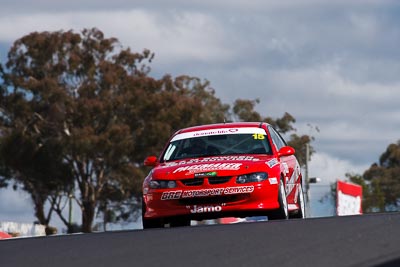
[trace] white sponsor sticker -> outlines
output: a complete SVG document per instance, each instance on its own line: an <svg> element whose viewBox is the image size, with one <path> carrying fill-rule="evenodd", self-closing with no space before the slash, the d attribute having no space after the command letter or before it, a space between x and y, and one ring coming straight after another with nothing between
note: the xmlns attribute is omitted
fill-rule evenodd
<svg viewBox="0 0 400 267"><path fill-rule="evenodd" d="M273 178L268 178L269 181L271 185L278 184L278 181L276 177L271 177Z"/></svg>
<svg viewBox="0 0 400 267"><path fill-rule="evenodd" d="M220 205L193 205L193 207L189 206L187 206L187 207L192 214L201 213L220 212L222 211L222 207L226 204L222 204Z"/></svg>
<svg viewBox="0 0 400 267"><path fill-rule="evenodd" d="M273 159L272 159L266 162L267 165L271 168L279 164L279 161L275 158Z"/></svg>

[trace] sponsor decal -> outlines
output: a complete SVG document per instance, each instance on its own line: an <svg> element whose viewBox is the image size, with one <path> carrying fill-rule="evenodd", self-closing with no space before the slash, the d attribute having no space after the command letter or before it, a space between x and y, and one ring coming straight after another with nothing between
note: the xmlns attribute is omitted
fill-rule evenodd
<svg viewBox="0 0 400 267"><path fill-rule="evenodd" d="M201 164L186 166L179 167L172 172L175 173L187 171L186 175L189 175L193 173L220 170L239 170L242 164L240 163L212 163L208 164Z"/></svg>
<svg viewBox="0 0 400 267"><path fill-rule="evenodd" d="M275 158L273 159L272 159L266 162L267 165L271 168L279 164L279 161Z"/></svg>
<svg viewBox="0 0 400 267"><path fill-rule="evenodd" d="M194 159L187 162L188 163L204 162L215 161L259 161L259 159L252 156L241 155L238 155L234 156L218 156L201 159Z"/></svg>
<svg viewBox="0 0 400 267"><path fill-rule="evenodd" d="M182 165L186 164L201 163L217 161L258 161L261 159L252 156L240 155L231 156L233 155L229 156L218 156L203 158L192 159L188 160L184 160L177 162L169 162L165 163L162 165L159 166L161 167L170 167Z"/></svg>
<svg viewBox="0 0 400 267"><path fill-rule="evenodd" d="M215 196L226 195L239 194L252 193L254 190L254 186L239 186L237 187L215 188L206 189L192 190L183 190L167 191L162 193L161 200L175 200L177 199L202 197Z"/></svg>
<svg viewBox="0 0 400 267"><path fill-rule="evenodd" d="M197 178L208 177L212 177L217 176L217 172L213 171L215 172L196 173L195 172L194 177Z"/></svg>
<svg viewBox="0 0 400 267"><path fill-rule="evenodd" d="M159 168L164 168L169 167L176 166L180 163L174 162L168 162L166 163L165 163L159 166Z"/></svg>
<svg viewBox="0 0 400 267"><path fill-rule="evenodd" d="M220 204L222 205L194 205L193 207L189 206L186 206L192 214L201 213L216 212L220 212L222 211L222 207L226 205L224 204Z"/></svg>
<svg viewBox="0 0 400 267"><path fill-rule="evenodd" d="M261 140L265 139L265 135L261 134L254 134L252 135L254 140Z"/></svg>
<svg viewBox="0 0 400 267"><path fill-rule="evenodd" d="M276 177L272 177L267 179L269 180L269 181L271 185L278 184L278 181Z"/></svg>
<svg viewBox="0 0 400 267"><path fill-rule="evenodd" d="M291 177L288 180L288 177L286 177L286 190L287 194L289 194L294 190L296 183L297 180L299 179L301 172L300 166L298 162L296 160L296 164L292 173ZM288 171L287 173L289 173L289 168ZM286 166L288 166L287 163Z"/></svg>
<svg viewBox="0 0 400 267"><path fill-rule="evenodd" d="M176 191L171 191L163 192L161 198L161 200L165 200L180 199L182 192L182 190L178 190Z"/></svg>
<svg viewBox="0 0 400 267"><path fill-rule="evenodd" d="M301 171L299 163L296 160L296 166L295 164L294 170L288 182L288 183L292 183L292 184L296 182L299 177L301 173ZM289 173L289 170L288 171Z"/></svg>
<svg viewBox="0 0 400 267"><path fill-rule="evenodd" d="M289 194L296 188L298 188L296 182L299 179L301 172L300 166L298 162L296 160L296 166L295 164L294 169L290 178L286 177L286 190L287 194ZM287 168L287 174L289 173L289 169L287 164L286 163L284 164L285 168L285 172Z"/></svg>
<svg viewBox="0 0 400 267"><path fill-rule="evenodd" d="M182 198L202 197L209 196L226 195L237 194L250 193L254 191L254 186L239 186L241 187L237 187L217 188L210 189L190 190L184 191L182 194Z"/></svg>
<svg viewBox="0 0 400 267"><path fill-rule="evenodd" d="M226 195L235 194L252 193L254 190L254 186L243 186L241 187L229 187L224 190L224 194Z"/></svg>
<svg viewBox="0 0 400 267"><path fill-rule="evenodd" d="M300 191L300 184L297 184L296 187L294 199L294 203L297 203L298 202L298 198Z"/></svg>
<svg viewBox="0 0 400 267"><path fill-rule="evenodd" d="M237 129L229 129L227 130L222 129L218 130L210 130L195 132L193 133L193 137L206 136L213 135L217 135L228 134L235 133L239 130Z"/></svg>
<svg viewBox="0 0 400 267"><path fill-rule="evenodd" d="M285 189L287 194L289 194L293 191L296 186L296 184L288 184L290 183L286 184L286 188Z"/></svg>
<svg viewBox="0 0 400 267"><path fill-rule="evenodd" d="M189 190L183 191L182 196L182 198L187 198L200 197L213 196L222 195L224 191L224 188L214 188L212 189L207 189L193 190Z"/></svg>
<svg viewBox="0 0 400 267"><path fill-rule="evenodd" d="M284 173L287 174L289 173L289 168L287 163L285 162L283 163L282 164L282 165L284 169Z"/></svg>
<svg viewBox="0 0 400 267"><path fill-rule="evenodd" d="M234 134L259 134L266 135L265 130L261 128L244 127L242 128L226 128L214 129L206 130L191 132L183 133L175 135L171 140L171 142L174 141L179 140L196 137L207 136L217 135Z"/></svg>

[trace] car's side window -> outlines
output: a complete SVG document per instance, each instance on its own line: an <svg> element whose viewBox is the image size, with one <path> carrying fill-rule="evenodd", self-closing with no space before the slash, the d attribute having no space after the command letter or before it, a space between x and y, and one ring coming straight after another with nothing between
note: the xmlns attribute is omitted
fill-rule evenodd
<svg viewBox="0 0 400 267"><path fill-rule="evenodd" d="M286 143L280 135L270 126L268 127L269 131L274 144L278 150L284 146L286 146Z"/></svg>

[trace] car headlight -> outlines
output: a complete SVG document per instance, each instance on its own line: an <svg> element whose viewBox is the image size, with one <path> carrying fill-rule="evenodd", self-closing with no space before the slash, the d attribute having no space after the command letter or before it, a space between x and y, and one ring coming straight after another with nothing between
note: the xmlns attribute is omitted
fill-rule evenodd
<svg viewBox="0 0 400 267"><path fill-rule="evenodd" d="M171 188L175 188L176 186L176 182L174 181L155 180L154 180L151 180L149 183L149 187L153 189L160 189Z"/></svg>
<svg viewBox="0 0 400 267"><path fill-rule="evenodd" d="M265 180L268 178L268 174L264 172L258 172L256 173L247 174L243 175L239 175L236 179L236 182L240 184L252 182L260 182Z"/></svg>

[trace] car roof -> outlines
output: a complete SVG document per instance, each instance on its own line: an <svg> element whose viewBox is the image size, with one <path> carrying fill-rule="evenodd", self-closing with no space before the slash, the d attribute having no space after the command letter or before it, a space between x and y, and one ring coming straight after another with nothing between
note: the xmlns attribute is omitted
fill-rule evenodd
<svg viewBox="0 0 400 267"><path fill-rule="evenodd" d="M223 123L209 124L197 126L190 127L179 130L176 134L189 132L207 130L211 129L226 128L239 128L250 127L261 128L263 125L266 126L270 124L263 122L226 122L228 123Z"/></svg>

